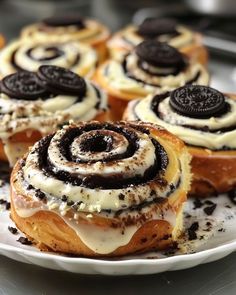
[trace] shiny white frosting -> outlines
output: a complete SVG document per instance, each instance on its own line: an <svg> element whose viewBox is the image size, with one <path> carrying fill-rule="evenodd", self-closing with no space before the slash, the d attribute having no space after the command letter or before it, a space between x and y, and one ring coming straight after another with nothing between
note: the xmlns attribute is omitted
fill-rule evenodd
<svg viewBox="0 0 236 295"><path fill-rule="evenodd" d="M134 185L113 189L106 189L99 187L94 189L84 186L76 185L60 180L52 175L43 173L39 166L38 160L40 156L38 150L39 142L32 148L17 176L17 180L22 188L24 193L32 198L26 202L20 195L13 199L17 214L22 217L29 217L41 210L51 211L59 215L78 235L85 245L97 253L104 254L111 253L119 247L128 243L136 232L142 225L151 220L166 220L174 229L176 225L177 214L169 204L159 205L152 203L153 191L157 197L178 199L180 191L185 192L189 189L190 177L189 156L184 149L178 157L174 149L174 143L160 137L158 141L165 150L168 157L167 167L163 173L163 177L168 182L164 187L154 180L138 185ZM69 162L59 152L58 141L72 126L65 126L62 130L58 131L49 144L48 158L53 165L54 174L59 170L68 172L72 175L85 177L93 174L106 177L116 174L125 177L135 176L139 174L143 176L148 167L154 163L156 156L152 141L152 132L149 136L141 131L135 130L138 137L138 149L132 157L102 163L100 160L94 163ZM120 222L125 218L137 218L141 214L145 214L147 219L121 228L117 227L102 228L93 223L93 218L98 216ZM69 215L71 208L67 203L62 201L63 196L67 196L69 201L77 202L78 206L73 216ZM118 136L119 140L124 144L122 149L120 144L116 143L113 153L123 153L128 148L126 141ZM42 191L47 197L46 202L40 202L35 193L36 189ZM136 206L149 201L141 210L129 210L132 206ZM72 153L80 154L79 148L73 151L72 143L70 148ZM114 214L121 210L118 217ZM80 222L81 218L87 222ZM178 225L178 231L182 228ZM29 190L28 185L32 186ZM118 197L122 194L122 198Z"/></svg>
<svg viewBox="0 0 236 295"><path fill-rule="evenodd" d="M192 118L178 114L169 106L169 97L167 97L159 103L157 112L162 115L158 117L151 107L153 96L150 95L141 101L134 101L129 104L126 114L126 119L132 120L137 119L144 121L148 121L162 126L179 137L188 144L191 145L205 147L211 149L220 149L225 148L236 149L236 129L224 132L213 132L216 130L233 126L236 126L236 101L228 96L226 94L226 101L230 106L230 111L219 117L213 117L206 119L202 119ZM199 130L207 126L210 130L208 131ZM195 129L193 129L183 125L195 126Z"/></svg>
<svg viewBox="0 0 236 295"><path fill-rule="evenodd" d="M18 70L12 62L13 58L14 58L16 64L19 68L23 70L34 71L38 70L39 66L47 64L48 65L54 65L66 68L71 70L82 76L90 77L93 73L96 67L96 64L98 60L97 55L95 50L88 45L79 43L75 41L69 41L65 43L54 43L50 42L44 43L40 43L32 41L27 42L18 40L11 43L1 50L0 55L0 62L1 66L0 71L0 75L3 76L13 73ZM39 59L53 57L53 50L46 50L51 47L56 47L61 53L61 55L51 59L47 60L41 60ZM27 54L31 49L31 57Z"/></svg>

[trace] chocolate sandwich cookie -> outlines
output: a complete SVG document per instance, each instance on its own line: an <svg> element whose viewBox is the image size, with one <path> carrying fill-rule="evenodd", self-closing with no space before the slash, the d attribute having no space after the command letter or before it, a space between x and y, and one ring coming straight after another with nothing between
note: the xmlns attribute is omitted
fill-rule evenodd
<svg viewBox="0 0 236 295"><path fill-rule="evenodd" d="M185 64L183 55L177 50L173 47L170 46L166 43L162 43L155 40L148 40L141 43L136 47L135 51L137 55L141 60L146 62L152 65L160 67L183 67Z"/></svg>
<svg viewBox="0 0 236 295"><path fill-rule="evenodd" d="M16 73L5 77L1 82L1 92L7 95L16 99L20 99L31 100L37 99L40 97L44 97L47 93L48 91L38 83L36 74L31 72L23 71L21 71Z"/></svg>
<svg viewBox="0 0 236 295"><path fill-rule="evenodd" d="M224 95L220 92L213 88L206 86L194 85L187 85L174 90L171 94L169 103L173 110L180 114L188 117L197 118L208 118L221 115L225 112L227 108L227 104L226 104Z"/></svg>
<svg viewBox="0 0 236 295"><path fill-rule="evenodd" d="M80 15L76 14L72 14L70 15L60 15L47 18L46 18L41 22L45 25L50 27L65 26L76 26L81 29L85 27L84 21L82 17Z"/></svg>
<svg viewBox="0 0 236 295"><path fill-rule="evenodd" d="M45 66L40 66L37 73L38 79L38 83L44 85L44 87L50 91L55 92L58 94L75 94L80 96L84 96L86 91L86 85L84 79L73 72L64 68L56 66L51 66L43 65Z"/></svg>
<svg viewBox="0 0 236 295"><path fill-rule="evenodd" d="M176 30L177 22L173 19L168 19L150 18L146 18L137 29L137 33L145 38L153 38L157 37L161 35L178 35L178 33Z"/></svg>

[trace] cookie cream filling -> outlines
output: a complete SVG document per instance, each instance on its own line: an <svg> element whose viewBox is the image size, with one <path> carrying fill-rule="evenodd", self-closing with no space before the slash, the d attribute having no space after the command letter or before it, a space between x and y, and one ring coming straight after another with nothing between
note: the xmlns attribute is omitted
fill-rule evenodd
<svg viewBox="0 0 236 295"><path fill-rule="evenodd" d="M134 54L129 54L126 59L126 71L120 62L116 61L111 61L104 65L102 74L109 85L114 88L118 90L136 94L141 96L156 92L157 90L166 91L184 85L189 81L194 80L193 83L196 84L207 85L209 81L209 75L207 71L201 64L195 63L189 63L186 68L176 75L169 75L165 76L159 75L152 75L148 73L142 69L138 66L138 57ZM155 67L157 72L158 70L160 72L164 70Z"/></svg>
<svg viewBox="0 0 236 295"><path fill-rule="evenodd" d="M229 111L218 117L213 117L206 119L200 119L187 117L179 114L172 110L169 104L169 96L159 102L157 110L153 111L152 106L153 97L151 95L141 101L137 101L131 102L128 108L127 115L129 120L138 119L143 121L147 121L159 124L174 134L178 136L189 145L205 147L213 150L224 149L236 149L236 129L234 128L228 131L224 131L225 128L233 127L236 126L236 119L235 115L236 111L236 101L229 96L225 96L226 103L230 104ZM191 128L192 125L195 128Z"/></svg>
<svg viewBox="0 0 236 295"><path fill-rule="evenodd" d="M31 198L27 200L18 194L13 200L17 214L22 217L29 217L41 210L47 210L59 215L77 233L84 244L97 253L107 254L128 243L136 232L142 225L151 220L165 220L174 228L180 225L175 223L179 213L169 204L169 199L177 201L180 193L188 190L190 181L189 156L184 152L178 156L173 148L173 143L169 142L163 138L158 138L158 142L154 144L153 140L157 140L152 134L145 136L139 128L134 131L138 139L128 138L133 131L126 133L130 128L135 129L134 125L123 127L129 129L121 131L121 124L116 130L109 124L99 126L94 123L89 123L78 130L68 126L63 129L62 134L57 133L60 138L48 137L35 145L25 160L21 162L21 166L15 181L20 182L23 192ZM82 176L82 183L80 183L80 175L75 175L75 166L82 167L95 164L85 159L80 163L80 156L70 162L71 166L65 161L58 166L58 151L54 150L57 141L61 142L60 150L62 157L65 152L62 148L66 148L67 158L71 158L75 152L71 146L78 137L83 136L93 130L97 130L105 136L106 130L111 137L110 131L121 134L130 142L124 152L115 141L116 160L104 160L103 167L99 164L92 175L89 168L87 176L85 170ZM129 160L131 171L139 161L142 172L140 176L143 180L133 171L134 178L130 182L124 186L125 180L129 181L129 169L117 180L109 168L114 167L114 173L120 173L120 167L123 160ZM93 218L108 218L113 225L106 227L102 227L93 222ZM153 178L147 178L148 167L142 165L148 163L152 166L153 160L157 162ZM140 144L144 140L150 149L139 155ZM91 180L96 182L96 174L106 178L97 186L92 184ZM85 150L89 148L89 152L85 151L87 155L94 149L94 145L84 146L80 142L80 148ZM137 149L132 151L133 156L127 156L132 145L134 141ZM93 153L104 153L105 146L103 149ZM86 182L86 178L90 178L90 182ZM51 156L55 151L55 157ZM108 187L114 185L113 189Z"/></svg>
<svg viewBox="0 0 236 295"><path fill-rule="evenodd" d="M21 38L27 41L32 40L40 42L62 42L75 41L79 41L91 44L95 44L95 43L108 37L109 33L106 27L94 20L86 19L88 20L84 20L84 28L79 28L75 25L61 26L57 26L51 27L46 25L42 23L33 24L28 26L23 29L21 34Z"/></svg>
<svg viewBox="0 0 236 295"><path fill-rule="evenodd" d="M97 54L90 46L73 41L65 43L46 43L14 41L2 50L0 54L0 60L1 66L0 75L3 76L13 73L20 69L30 71L37 71L41 65L54 65L66 68L71 70L82 76L90 77L93 73L96 67L97 61Z"/></svg>

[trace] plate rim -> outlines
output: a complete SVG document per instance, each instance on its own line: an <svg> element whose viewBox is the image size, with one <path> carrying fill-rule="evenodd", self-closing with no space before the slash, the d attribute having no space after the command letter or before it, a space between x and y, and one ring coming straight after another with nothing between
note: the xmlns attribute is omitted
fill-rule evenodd
<svg viewBox="0 0 236 295"><path fill-rule="evenodd" d="M127 266L135 264L144 265L164 265L167 263L173 262L174 263L187 261L189 260L194 261L200 258L205 258L210 256L213 254L219 254L230 251L227 255L231 253L236 252L236 239L228 243L212 248L200 251L195 253L181 254L174 256L167 257L163 258L152 258L154 259L146 258L135 258L116 260L107 260L103 258L75 257L69 257L57 254L44 252L39 252L21 248L11 245L0 242L0 253L5 256L2 250L12 253L22 254L30 257L39 258L45 260L55 260L66 263L70 263L74 264L79 263L87 263L90 265L94 264L104 266Z"/></svg>

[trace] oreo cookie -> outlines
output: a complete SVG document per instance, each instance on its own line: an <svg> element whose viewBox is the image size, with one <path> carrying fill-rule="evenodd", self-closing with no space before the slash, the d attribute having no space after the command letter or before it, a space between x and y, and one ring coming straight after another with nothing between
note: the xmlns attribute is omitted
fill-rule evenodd
<svg viewBox="0 0 236 295"><path fill-rule="evenodd" d="M36 74L32 72L23 71L19 71L19 72L9 75L2 79L1 84L1 92L9 96L10 97L17 99L29 100L33 100L44 97L48 94L47 90L38 83L38 80Z"/></svg>
<svg viewBox="0 0 236 295"><path fill-rule="evenodd" d="M152 65L160 67L168 67L181 68L185 66L185 63L183 55L176 49L166 43L162 43L158 41L154 40L146 40L136 46L135 51L137 55L141 61L144 61Z"/></svg>
<svg viewBox="0 0 236 295"><path fill-rule="evenodd" d="M55 16L47 18L42 21L43 24L50 27L64 26L68 26L72 25L76 26L81 29L85 27L83 18L80 15L76 14L68 15L62 16L64 15Z"/></svg>
<svg viewBox="0 0 236 295"><path fill-rule="evenodd" d="M177 22L173 19L147 18L143 21L143 22L138 28L137 33L145 38L153 38L157 37L161 35L177 35L178 33L176 29Z"/></svg>
<svg viewBox="0 0 236 295"><path fill-rule="evenodd" d="M39 67L37 74L38 78L38 83L39 83L45 87L46 89L54 94L58 94L77 95L81 97L85 95L86 89L86 84L84 79L75 73L67 69L61 67L49 65L44 65Z"/></svg>
<svg viewBox="0 0 236 295"><path fill-rule="evenodd" d="M179 88L170 93L170 100L169 102L172 109L176 112L180 114L188 117L197 118L209 118L213 116L219 116L223 114L227 110L227 106L224 95L220 92L212 88L207 86L193 85L186 85Z"/></svg>

